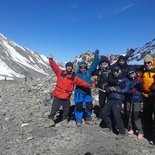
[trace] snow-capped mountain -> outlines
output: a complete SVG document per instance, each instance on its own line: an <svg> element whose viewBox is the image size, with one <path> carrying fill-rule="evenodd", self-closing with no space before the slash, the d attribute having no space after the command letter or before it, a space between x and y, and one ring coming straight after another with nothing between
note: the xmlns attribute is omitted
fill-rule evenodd
<svg viewBox="0 0 155 155"><path fill-rule="evenodd" d="M48 60L46 57L46 56L38 54L38 53L31 50L27 48L25 48L8 39L4 36L1 33L0 36L0 79L9 78L20 78L29 77L33 78L47 76L51 73L51 69L49 65Z"/></svg>

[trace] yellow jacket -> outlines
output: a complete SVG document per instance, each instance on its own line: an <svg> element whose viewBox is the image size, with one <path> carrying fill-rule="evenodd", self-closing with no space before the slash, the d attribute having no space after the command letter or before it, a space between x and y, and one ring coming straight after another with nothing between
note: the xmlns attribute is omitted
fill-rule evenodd
<svg viewBox="0 0 155 155"><path fill-rule="evenodd" d="M143 95L144 97L148 97L148 94L144 92L149 92L150 90L150 88L154 81L155 72L155 68L153 67L149 70L144 70L142 76L143 85L144 91Z"/></svg>

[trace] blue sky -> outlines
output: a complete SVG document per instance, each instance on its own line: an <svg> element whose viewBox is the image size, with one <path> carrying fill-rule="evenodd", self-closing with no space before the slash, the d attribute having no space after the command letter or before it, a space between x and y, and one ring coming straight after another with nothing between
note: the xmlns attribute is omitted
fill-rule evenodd
<svg viewBox="0 0 155 155"><path fill-rule="evenodd" d="M7 37L20 45L31 49L47 56L51 53L53 53L54 58L59 61L70 61L74 59L74 57L88 50L93 51L98 48L100 50L100 54L120 54L125 52L127 48L138 47L153 39L155 36L155 0L0 0L0 32Z"/></svg>

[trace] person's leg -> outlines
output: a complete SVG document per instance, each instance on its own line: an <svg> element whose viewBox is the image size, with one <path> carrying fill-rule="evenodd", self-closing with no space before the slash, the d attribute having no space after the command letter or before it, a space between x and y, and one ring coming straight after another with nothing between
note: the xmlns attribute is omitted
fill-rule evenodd
<svg viewBox="0 0 155 155"><path fill-rule="evenodd" d="M85 115L86 121L91 121L92 117L91 118L92 115L92 111L93 107L92 100L93 102L91 95L84 95L85 109Z"/></svg>
<svg viewBox="0 0 155 155"><path fill-rule="evenodd" d="M132 118L132 116L133 112L132 114L133 109L131 103L132 105L132 103L128 101L127 103L126 101L126 119L127 117L126 121L128 122L124 123L127 125L127 129L130 131L127 133L131 134L135 133L133 131ZM132 109L131 110L131 108L132 108Z"/></svg>
<svg viewBox="0 0 155 155"><path fill-rule="evenodd" d="M142 120L144 132L145 137L149 139L153 138L152 137L152 133L151 135L152 131L152 109L153 111L152 104L150 98L143 98L143 107Z"/></svg>
<svg viewBox="0 0 155 155"><path fill-rule="evenodd" d="M143 132L141 120L141 103L137 102L135 102L134 105L133 109L134 111L133 116L133 120L135 127L136 130L138 130L138 133L143 134Z"/></svg>
<svg viewBox="0 0 155 155"><path fill-rule="evenodd" d="M54 98L51 110L51 112L48 117L50 119L54 120L54 117L56 113L59 109L61 105L61 100L55 97Z"/></svg>
<svg viewBox="0 0 155 155"><path fill-rule="evenodd" d="M83 98L82 94L78 93L80 92L75 92L74 96L75 110L75 118L77 123L80 124L82 123L83 113Z"/></svg>
<svg viewBox="0 0 155 155"><path fill-rule="evenodd" d="M111 112L111 102L109 99L102 110L101 115L106 127L110 129L112 129L112 125L110 116Z"/></svg>
<svg viewBox="0 0 155 155"><path fill-rule="evenodd" d="M125 134L125 130L122 118L121 117L121 111L122 105L122 101L116 100L117 101L113 101L112 106L112 110L115 122L116 122L116 127L119 133L123 135Z"/></svg>
<svg viewBox="0 0 155 155"><path fill-rule="evenodd" d="M70 100L64 100L62 104L63 112L63 120L68 120L68 117L70 105Z"/></svg>
<svg viewBox="0 0 155 155"><path fill-rule="evenodd" d="M55 115L56 113L59 109L61 105L61 100L59 100L59 99L54 97L53 104L52 105L51 112L48 117L50 120L50 122L49 120L45 126L45 128L54 127L55 125Z"/></svg>
<svg viewBox="0 0 155 155"><path fill-rule="evenodd" d="M99 91L99 104L101 109L104 107L106 98L106 93Z"/></svg>
<svg viewBox="0 0 155 155"><path fill-rule="evenodd" d="M92 112L93 106L92 102L87 102L85 103L86 105L85 111L86 113L86 119L85 117L86 121L86 124L92 125L93 124L91 114L92 116Z"/></svg>

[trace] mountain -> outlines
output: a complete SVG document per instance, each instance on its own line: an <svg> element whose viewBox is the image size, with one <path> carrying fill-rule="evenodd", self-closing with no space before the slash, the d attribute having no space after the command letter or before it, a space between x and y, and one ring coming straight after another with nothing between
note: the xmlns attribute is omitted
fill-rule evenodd
<svg viewBox="0 0 155 155"><path fill-rule="evenodd" d="M48 60L46 57L46 56L38 54L38 53L27 48L21 46L10 40L1 34L0 35L0 69L0 79L9 78L26 78L24 77L33 78L49 76L51 73L51 69L49 65Z"/></svg>

